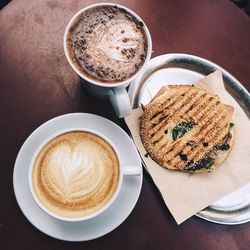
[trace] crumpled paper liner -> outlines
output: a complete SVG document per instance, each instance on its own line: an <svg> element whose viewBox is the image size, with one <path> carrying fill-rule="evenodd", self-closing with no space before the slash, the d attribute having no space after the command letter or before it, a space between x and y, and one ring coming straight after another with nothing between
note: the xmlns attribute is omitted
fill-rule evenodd
<svg viewBox="0 0 250 250"><path fill-rule="evenodd" d="M248 118L239 105L225 90L221 71L219 70L201 79L194 84L198 87L206 88L209 91L218 95L224 104L228 104L234 107L234 111L232 120L235 124L236 136L233 148L231 153L223 163L214 171L210 173L197 174L192 174L164 169L149 157L145 157L147 152L143 146L140 136L139 125L139 119L143 112L141 108L135 109L125 120L130 130L135 143L150 175L161 193L166 204L177 223L179 224L206 207L239 188L250 182L250 132L249 134L250 124Z"/></svg>

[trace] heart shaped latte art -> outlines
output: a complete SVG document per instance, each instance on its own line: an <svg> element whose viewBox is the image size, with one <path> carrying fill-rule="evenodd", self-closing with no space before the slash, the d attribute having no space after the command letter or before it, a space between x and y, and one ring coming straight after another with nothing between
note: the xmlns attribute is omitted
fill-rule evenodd
<svg viewBox="0 0 250 250"><path fill-rule="evenodd" d="M60 145L53 150L50 154L48 161L47 169L48 173L47 178L50 183L50 187L54 189L55 191L65 202L74 200L84 196L89 193L94 191L102 180L104 176L104 167L100 158L92 153L94 151L89 150L85 146L78 145L72 148L68 145Z"/></svg>
<svg viewBox="0 0 250 250"><path fill-rule="evenodd" d="M58 136L45 145L38 155L34 164L32 176L33 185L36 196L45 207L58 215L69 217L80 217L85 216L97 211L106 204L113 196L117 189L120 178L119 161L113 148L102 138L92 133L81 131L72 131Z"/></svg>

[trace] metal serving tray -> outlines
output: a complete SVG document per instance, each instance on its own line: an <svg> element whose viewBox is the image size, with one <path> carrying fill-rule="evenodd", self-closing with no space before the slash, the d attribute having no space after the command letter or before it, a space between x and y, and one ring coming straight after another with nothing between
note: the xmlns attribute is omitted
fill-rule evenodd
<svg viewBox="0 0 250 250"><path fill-rule="evenodd" d="M241 106L249 118L250 116L250 96L248 92L239 81L221 67L205 59L193 55L174 53L172 54L167 54L156 57L150 60L144 70L131 84L129 90L129 94L131 102L133 108L137 108L142 104L147 104L162 86L169 84L191 84L203 77L213 72L218 69L222 70L224 83L227 90ZM201 218L216 223L228 225L242 224L250 221L250 183L245 186L214 203L195 215Z"/></svg>

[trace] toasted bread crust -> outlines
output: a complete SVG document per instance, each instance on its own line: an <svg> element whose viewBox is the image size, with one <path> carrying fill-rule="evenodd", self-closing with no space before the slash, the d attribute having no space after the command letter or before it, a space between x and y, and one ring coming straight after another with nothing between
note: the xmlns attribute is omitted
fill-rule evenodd
<svg viewBox="0 0 250 250"><path fill-rule="evenodd" d="M148 105L143 107L144 112L140 124L140 132L142 141L145 148L153 159L163 167L176 170L198 172L206 172L222 162L230 152L230 150L221 153L220 160L215 159L209 167L199 168L190 170L188 166L199 162L211 154L217 146L221 144L225 139L229 133L231 117L233 108L220 102L218 96L211 94L205 90L188 85L174 86L170 85L162 91L160 95L156 96ZM174 138L173 132L180 127L177 126L183 126L188 128Z"/></svg>

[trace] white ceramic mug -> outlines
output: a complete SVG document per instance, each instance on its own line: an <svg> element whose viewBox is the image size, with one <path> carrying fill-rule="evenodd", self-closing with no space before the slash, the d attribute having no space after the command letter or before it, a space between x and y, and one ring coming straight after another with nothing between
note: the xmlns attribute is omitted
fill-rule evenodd
<svg viewBox="0 0 250 250"><path fill-rule="evenodd" d="M131 10L121 5L116 4L112 3L101 3L97 4L94 4L82 9L75 14L71 19L68 24L65 30L64 37L64 51L67 59L69 63L73 69L81 78L85 80L83 86L90 95L100 98L105 99L109 99L117 116L121 118L127 116L131 111L131 106L128 94L126 88L131 82L133 80L139 75L149 60L151 56L152 50L152 42L149 30L141 18L135 13ZM103 83L94 80L90 78L85 74L84 74L73 64L68 52L66 44L67 38L67 34L70 28L79 15L85 11L94 7L99 6L116 6L120 8L124 9L138 20L144 24L143 28L145 32L148 46L147 53L145 61L141 67L138 72L128 79L121 81L117 83Z"/></svg>
<svg viewBox="0 0 250 250"><path fill-rule="evenodd" d="M142 174L141 167L139 166L125 166L121 159L119 152L114 144L106 137L102 134L96 131L88 129L78 128L73 128L67 129L54 134L46 139L36 150L30 163L29 170L29 188L31 193L34 200L41 209L46 213L54 218L64 221L71 222L77 222L82 221L93 218L97 216L109 208L113 204L117 197L121 189L122 184L124 176L137 176ZM102 207L97 211L86 216L75 218L65 217L57 214L51 211L42 204L36 194L33 187L32 174L35 161L40 152L46 144L58 136L68 132L72 132L77 131L89 132L100 137L106 141L114 150L116 154L119 164L119 169L120 171L118 184L115 192L113 196L106 205Z"/></svg>

